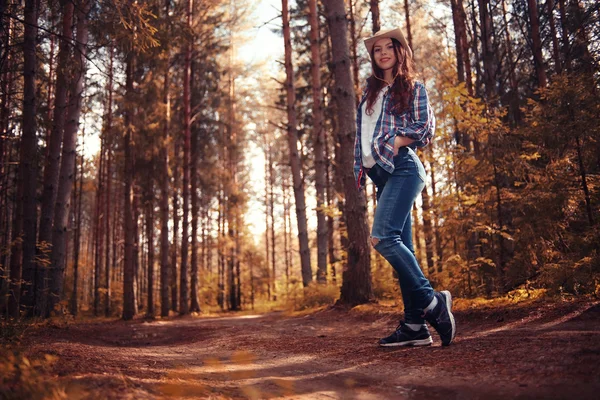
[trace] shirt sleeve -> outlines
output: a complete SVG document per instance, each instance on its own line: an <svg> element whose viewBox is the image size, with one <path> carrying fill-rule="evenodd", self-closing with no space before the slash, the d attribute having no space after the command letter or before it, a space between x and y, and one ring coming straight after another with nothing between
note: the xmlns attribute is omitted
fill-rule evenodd
<svg viewBox="0 0 600 400"><path fill-rule="evenodd" d="M406 127L398 126L395 134L413 139L418 147L424 147L431 141L435 128L435 117L429 101L426 89L422 83L416 82L415 84L413 100L409 108L409 119Z"/></svg>

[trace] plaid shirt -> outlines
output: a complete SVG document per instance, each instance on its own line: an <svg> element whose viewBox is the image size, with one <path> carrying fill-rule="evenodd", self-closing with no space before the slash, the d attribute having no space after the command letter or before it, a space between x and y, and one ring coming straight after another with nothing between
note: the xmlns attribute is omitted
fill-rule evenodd
<svg viewBox="0 0 600 400"><path fill-rule="evenodd" d="M389 173L394 172L394 139L397 135L416 140L409 147L424 147L431 141L435 128L435 117L429 102L426 90L423 83L416 81L414 87L412 107L398 116L391 112L390 95L389 90L383 97L382 111L377 122L373 136L371 151L376 163ZM366 89L358 106L356 121L357 131L354 146L354 173L357 185L359 190L365 186L365 169L362 165L361 142L361 134L362 108L366 98Z"/></svg>

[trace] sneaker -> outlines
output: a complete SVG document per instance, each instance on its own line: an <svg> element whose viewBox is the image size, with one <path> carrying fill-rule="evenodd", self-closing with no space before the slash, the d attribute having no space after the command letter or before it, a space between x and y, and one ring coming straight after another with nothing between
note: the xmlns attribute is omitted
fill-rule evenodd
<svg viewBox="0 0 600 400"><path fill-rule="evenodd" d="M443 291L441 292L434 292L434 296L437 298L438 302L435 307L424 314L423 316L427 322L436 329L441 339L443 346L448 346L454 340L456 333L456 325L454 317L451 311L452 307L452 298L449 291Z"/></svg>
<svg viewBox="0 0 600 400"><path fill-rule="evenodd" d="M426 325L422 325L421 330L415 331L410 328L402 321L395 331L389 336L380 340L379 345L384 347L399 346L424 346L431 345L433 341Z"/></svg>

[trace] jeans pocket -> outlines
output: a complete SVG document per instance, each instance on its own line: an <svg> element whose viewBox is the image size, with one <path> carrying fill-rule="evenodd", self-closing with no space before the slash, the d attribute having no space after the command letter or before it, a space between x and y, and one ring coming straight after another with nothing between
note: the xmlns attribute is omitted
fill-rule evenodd
<svg viewBox="0 0 600 400"><path fill-rule="evenodd" d="M426 172L423 164L416 153L415 153L413 149L409 148L408 149L408 153L413 161L417 170L417 172L420 178L423 182L426 182Z"/></svg>

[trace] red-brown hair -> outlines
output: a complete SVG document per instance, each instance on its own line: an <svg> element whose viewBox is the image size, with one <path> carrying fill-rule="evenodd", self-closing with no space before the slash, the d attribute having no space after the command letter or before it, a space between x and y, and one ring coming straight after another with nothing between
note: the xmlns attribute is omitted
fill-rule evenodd
<svg viewBox="0 0 600 400"><path fill-rule="evenodd" d="M390 89L391 97L391 111L395 113L399 114L407 110L411 99L414 87L415 73L414 62L411 56L397 39L391 38L396 56L397 60L397 64L392 68L392 74L395 78ZM371 54L371 59L373 74L367 80L367 103L366 111L370 116L373 112L373 106L377 98L379 92L385 85L383 70L376 65L374 57L374 45Z"/></svg>

